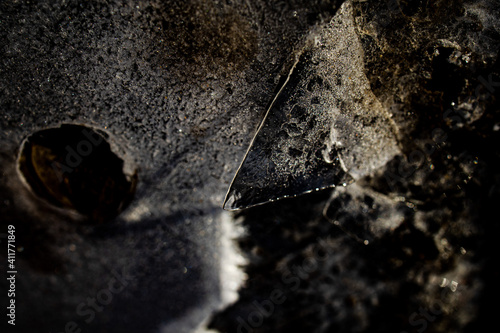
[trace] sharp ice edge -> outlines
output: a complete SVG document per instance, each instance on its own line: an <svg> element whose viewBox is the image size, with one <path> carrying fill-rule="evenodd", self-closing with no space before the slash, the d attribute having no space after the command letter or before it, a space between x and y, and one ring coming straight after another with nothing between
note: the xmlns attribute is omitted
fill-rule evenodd
<svg viewBox="0 0 500 333"><path fill-rule="evenodd" d="M225 197L223 205L223 209L228 210L237 210L254 206L255 205L244 207L237 207L233 208L232 205L236 200L231 196L234 196L233 191L233 186L239 174L242 167L246 160L248 155L252 148L254 143L266 120L275 102L278 97L282 92L289 80L295 68L299 61L302 51L298 54L297 54L294 62L289 72L285 81L278 91L275 95L267 110L248 147L243 159L238 168L232 180L228 190ZM228 209L227 203L232 201L230 209ZM268 203L264 202L262 203Z"/></svg>

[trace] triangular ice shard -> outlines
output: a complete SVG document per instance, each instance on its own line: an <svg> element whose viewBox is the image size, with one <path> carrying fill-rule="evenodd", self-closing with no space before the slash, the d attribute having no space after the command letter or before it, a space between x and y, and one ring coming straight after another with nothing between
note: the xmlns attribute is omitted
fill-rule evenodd
<svg viewBox="0 0 500 333"><path fill-rule="evenodd" d="M328 84L319 77L309 80L310 69L315 67L310 61L310 57L303 55L268 112L267 116L262 123L234 179L226 198L224 208L232 210L244 208L313 190L348 181L351 179L342 168L335 152L331 152L333 163L326 162L324 156L325 142L329 139L332 121L327 105L308 101L320 85ZM316 96L317 100L321 100L321 96Z"/></svg>
<svg viewBox="0 0 500 333"><path fill-rule="evenodd" d="M363 70L363 52L353 22L350 4L346 1L330 23L324 25L303 51L268 110L227 193L224 208L230 210L240 209L315 190L349 183L381 166L398 153L395 128L388 114L373 94Z"/></svg>

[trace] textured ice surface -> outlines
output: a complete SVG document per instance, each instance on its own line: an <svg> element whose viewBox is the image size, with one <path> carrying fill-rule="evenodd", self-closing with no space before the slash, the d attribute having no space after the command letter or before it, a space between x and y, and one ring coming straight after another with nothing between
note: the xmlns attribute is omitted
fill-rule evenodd
<svg viewBox="0 0 500 333"><path fill-rule="evenodd" d="M16 329L23 332L64 332L66 323L74 320L86 332L189 332L234 298L226 285L238 262L231 252L225 218L237 215L219 212L228 187L273 97L284 63L300 53L304 55L293 74L300 84L299 67L314 68L308 56L320 57L313 44L299 44L306 35L324 37L320 22L330 21L340 2L328 0L255 0L209 1L151 0L41 1L3 0L0 11L0 227L15 223L19 274L16 283ZM353 1L355 21L363 48L364 70L374 94L394 116L403 153L353 185L336 188L330 211L331 223L321 214L332 192L321 191L239 212L245 231L237 243L250 263L243 268L249 277L238 292L238 301L213 318L219 332L238 332L239 319L255 318L255 302L265 300L275 288L282 288L288 298L253 332L413 332L427 325L426 332L485 332L470 323L472 317L478 324L498 316L490 305L498 293L497 247L500 155L498 151L500 120L500 88L484 85L478 77L500 83L498 58L500 10L497 0L466 1ZM21 184L15 164L20 142L35 131L58 126L62 123L81 124L109 132L112 150L138 168L139 182L135 198L127 210L101 228L80 224L77 219L40 201ZM79 304L94 297L113 280L112 270L134 275L126 288L88 324L75 310ZM384 215L398 214L402 201L416 205L404 208L405 218L396 229L372 216L370 197ZM333 161L343 154L346 170L349 162L344 151L327 155L327 142L339 142L342 138L326 136L319 142L318 161ZM305 276L301 267L309 268L316 248L329 251L332 255ZM438 300L444 313L425 323L419 309L433 309ZM464 113L472 115L457 129L442 116L450 107L452 121ZM299 286L281 281L288 271L302 275ZM373 233L371 227L351 222L358 219L385 227ZM364 241L374 237L367 247L340 230L337 225ZM443 141L434 142L433 129L441 130ZM7 280L1 279L0 292L8 290ZM0 332L10 332L6 322L0 322ZM6 262L7 251L0 251L0 262ZM336 117L326 124L328 135L333 125ZM354 60L344 61L350 72Z"/></svg>
<svg viewBox="0 0 500 333"><path fill-rule="evenodd" d="M151 332L173 324L171 332L188 332L233 298L242 276L230 272L236 269L231 247L226 245L232 238L226 230L221 207L227 188L264 113L283 63L297 43L322 16L330 17L337 8L336 1L291 1L284 4L273 1L244 1L219 2L198 0L98 1L7 1L0 5L0 225L15 224L17 229L18 263L24 267L18 279L16 315L30 320L16 322L20 331L63 331L68 321L76 321L84 332ZM138 168L138 186L133 202L121 215L99 228L82 223L69 212L52 206L29 191L18 176L16 160L20 143L37 130L58 127L62 124L79 124L109 132L109 143L118 156ZM89 297L93 297L113 279L112 271L129 272L133 277L125 291L114 296L113 302L88 322L74 310ZM4 290L7 280L2 280L0 289Z"/></svg>
<svg viewBox="0 0 500 333"><path fill-rule="evenodd" d="M331 22L327 22L314 33L310 37L268 110L226 197L225 209L239 209L327 187L351 182L383 165L399 151L396 139L396 129L387 113L372 92L364 72L363 52L353 20L351 5L347 2L341 8Z"/></svg>

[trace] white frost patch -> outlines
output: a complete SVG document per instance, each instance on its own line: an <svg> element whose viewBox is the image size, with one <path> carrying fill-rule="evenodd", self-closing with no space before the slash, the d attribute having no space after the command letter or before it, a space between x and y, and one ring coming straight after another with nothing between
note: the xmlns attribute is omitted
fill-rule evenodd
<svg viewBox="0 0 500 333"><path fill-rule="evenodd" d="M219 248L219 268L220 294L213 296L206 300L206 305L195 308L182 317L172 321L160 329L160 333L176 333L181 332L204 333L218 333L217 331L209 330L207 326L216 312L225 308L238 300L238 291L243 283L248 278L242 269L247 263L237 246L236 241L244 234L244 230L243 226L233 219L231 213L224 211L216 218L219 223L219 238L218 242Z"/></svg>
<svg viewBox="0 0 500 333"><path fill-rule="evenodd" d="M246 274L242 271L242 267L246 266L248 262L241 253L236 243L237 239L243 236L244 232L243 226L233 219L231 213L227 212L223 212L221 215L221 247L220 276L222 295L223 307L235 302L238 298L238 291L243 283L247 278Z"/></svg>

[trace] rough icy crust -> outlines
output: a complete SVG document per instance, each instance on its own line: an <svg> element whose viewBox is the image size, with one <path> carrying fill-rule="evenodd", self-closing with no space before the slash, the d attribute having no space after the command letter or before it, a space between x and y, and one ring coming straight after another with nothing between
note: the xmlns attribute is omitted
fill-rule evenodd
<svg viewBox="0 0 500 333"><path fill-rule="evenodd" d="M354 24L351 5L346 1L333 19L320 27L310 37L307 45L301 52L270 107L251 145L226 197L225 209L239 209L340 184L344 184L368 174L383 165L399 152L396 135L397 130L389 115L371 91L364 69L363 50Z"/></svg>
<svg viewBox="0 0 500 333"><path fill-rule="evenodd" d="M18 318L31 318L16 323L20 331L62 331L67 322L80 319L81 330L94 332L153 331L164 325L176 325L174 332L188 331L229 301L236 286L228 287L227 272L235 268L226 243L230 241L221 210L224 195L273 94L282 65L298 43L317 22L333 15L340 1L250 1L156 0L136 2L127 0L65 1L21 1L5 0L0 7L0 212L2 225L15 224L20 249L16 259L25 267L18 280L17 299L22 300L16 310ZM109 144L122 159L137 167L139 180L135 198L126 211L102 228L84 225L71 212L56 209L34 195L21 181L17 171L18 148L23 139L42 129L58 127L62 124L79 124L102 130L110 135ZM127 287L89 324L74 311L88 297L93 297L113 279L112 271L132 275ZM6 290L7 280L2 280L0 289Z"/></svg>

